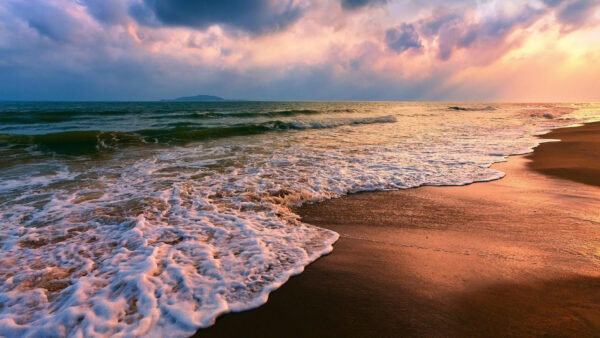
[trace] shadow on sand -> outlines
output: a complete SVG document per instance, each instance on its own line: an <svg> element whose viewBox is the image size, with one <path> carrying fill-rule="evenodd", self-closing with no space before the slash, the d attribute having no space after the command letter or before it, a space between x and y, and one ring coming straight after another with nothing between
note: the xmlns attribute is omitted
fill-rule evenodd
<svg viewBox="0 0 600 338"><path fill-rule="evenodd" d="M320 268L319 263L330 258L326 257L307 268L305 273L292 279L282 288L272 294L268 303L261 307L247 312L228 314L218 319L215 326L197 332L196 337L395 337L400 336L455 337L474 336L478 337L537 336L559 337L564 336L592 337L600 335L600 279L588 277L574 277L521 284L506 283L487 286L464 294L442 296L438 295L427 299L401 287L394 280L373 282L378 277L355 273L357 268L335 271ZM316 286L315 280L321 281Z"/></svg>

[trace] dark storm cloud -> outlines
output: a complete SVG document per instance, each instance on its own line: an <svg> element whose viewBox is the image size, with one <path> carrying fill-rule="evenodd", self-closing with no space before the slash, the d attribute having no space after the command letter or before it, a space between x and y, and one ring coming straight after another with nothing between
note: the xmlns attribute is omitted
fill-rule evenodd
<svg viewBox="0 0 600 338"><path fill-rule="evenodd" d="M98 21L110 24L114 24L124 22L127 17L126 5L126 1L120 0L80 0L79 3L85 6L89 14L94 17Z"/></svg>
<svg viewBox="0 0 600 338"><path fill-rule="evenodd" d="M80 30L81 26L78 21L69 14L60 8L53 6L42 1L32 1L27 3L12 3L9 7L16 17L24 21L40 35L55 41L62 42L76 42L81 36Z"/></svg>
<svg viewBox="0 0 600 338"><path fill-rule="evenodd" d="M400 26L388 29L385 35L385 42L388 47L389 48L397 52L402 52L406 51L410 49L418 49L422 48L422 44L420 40L419 36L415 29L414 25L405 23L400 25Z"/></svg>
<svg viewBox="0 0 600 338"><path fill-rule="evenodd" d="M130 9L131 15L140 23L152 26L158 25L181 26L203 29L216 24L229 26L255 33L261 33L283 29L298 19L303 12L303 8L292 0L231 0L227 1L215 0L142 0L142 2L133 5Z"/></svg>
<svg viewBox="0 0 600 338"><path fill-rule="evenodd" d="M387 0L341 0L341 2L342 8L347 9L355 9L363 7L369 5L383 4L389 1Z"/></svg>

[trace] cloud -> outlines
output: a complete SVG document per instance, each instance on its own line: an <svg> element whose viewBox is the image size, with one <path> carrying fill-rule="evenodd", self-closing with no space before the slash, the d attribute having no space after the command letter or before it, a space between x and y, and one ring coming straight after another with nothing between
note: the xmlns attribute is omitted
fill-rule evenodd
<svg viewBox="0 0 600 338"><path fill-rule="evenodd" d="M542 1L546 6L551 7L555 7L561 4L564 0L542 0Z"/></svg>
<svg viewBox="0 0 600 338"><path fill-rule="evenodd" d="M305 8L302 2L291 0L231 0L227 1L215 0L143 0L131 6L130 13L139 23L151 26L163 25L188 27L198 29L204 29L212 25L223 25L255 33L261 33L283 29L296 21L302 14Z"/></svg>
<svg viewBox="0 0 600 338"><path fill-rule="evenodd" d="M388 47L393 50L400 53L408 50L413 49L417 50L423 47L418 34L415 29L414 25L405 23L400 25L400 26L388 29L385 35L385 42Z"/></svg>
<svg viewBox="0 0 600 338"><path fill-rule="evenodd" d="M248 99L323 99L493 99L506 83L525 82L540 93L537 98L542 99L546 82L526 81L545 68L556 68L557 84L553 95L559 92L560 84L593 83L592 74L599 75L598 58L583 59L582 55L600 55L598 40L600 27L593 27L599 0L538 0L532 1L498 0L399 0L394 2L381 0L233 0L229 1L133 0L0 0L0 93L0 99L142 100L181 96L187 93L211 92L221 96ZM527 70L545 55L554 56L534 71ZM577 82L566 77L572 68L582 69ZM512 65L512 80L502 74ZM368 10L379 5L386 5L385 10ZM576 34L558 34L567 30L571 32L584 28ZM479 74L479 81L476 86L472 79Z"/></svg>
<svg viewBox="0 0 600 338"><path fill-rule="evenodd" d="M341 4L343 9L351 10L371 5L383 4L389 1L387 0L341 0Z"/></svg>
<svg viewBox="0 0 600 338"><path fill-rule="evenodd" d="M600 5L600 0L542 0L543 4L554 11L556 19L561 25L561 32L568 33L583 28L592 26L596 24L595 15Z"/></svg>
<svg viewBox="0 0 600 338"><path fill-rule="evenodd" d="M79 3L85 6L88 12L92 16L98 21L110 24L124 23L128 19L127 10L127 1L119 0L79 0Z"/></svg>
<svg viewBox="0 0 600 338"><path fill-rule="evenodd" d="M572 1L565 1L556 14L557 19L563 24L562 30L565 32L569 32L593 24L595 11L600 4L600 1L596 0L576 0Z"/></svg>
<svg viewBox="0 0 600 338"><path fill-rule="evenodd" d="M494 8L493 15L486 16L474 11L459 9L450 12L440 11L428 18L420 20L415 24L432 45L437 44L438 50L438 58L443 61L450 59L455 52L459 50L472 48L493 50L506 45L509 37L515 30L528 28L540 19L546 12L541 9L526 6L515 12L507 12L500 8Z"/></svg>
<svg viewBox="0 0 600 338"><path fill-rule="evenodd" d="M438 10L429 17L418 22L420 28L426 35L433 36L440 34L440 30L443 28L446 29L450 26L453 26L462 23L464 19L463 14L459 13L451 12L447 12L444 10Z"/></svg>
<svg viewBox="0 0 600 338"><path fill-rule="evenodd" d="M9 7L16 16L26 22L30 28L34 29L40 35L58 42L64 42L75 43L81 39L82 35L82 26L79 21L63 9L52 4L42 1L33 0L27 3L19 2L15 2L9 3Z"/></svg>

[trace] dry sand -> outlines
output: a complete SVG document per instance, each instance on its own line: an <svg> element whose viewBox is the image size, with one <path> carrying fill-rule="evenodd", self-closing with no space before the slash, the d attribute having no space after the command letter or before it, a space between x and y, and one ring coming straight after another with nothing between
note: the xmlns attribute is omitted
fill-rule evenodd
<svg viewBox="0 0 600 338"><path fill-rule="evenodd" d="M198 332L199 337L309 337L482 336L600 336L600 190L598 186L600 174L600 124L591 124L583 127L553 131L547 138L563 138L564 143L543 143L532 155L513 157L507 162L493 166L507 174L504 179L461 187L429 187L386 193L362 193L303 207L298 211L305 222L334 230L341 234L332 254L320 259L271 295L269 302L258 309L222 316L213 327Z"/></svg>

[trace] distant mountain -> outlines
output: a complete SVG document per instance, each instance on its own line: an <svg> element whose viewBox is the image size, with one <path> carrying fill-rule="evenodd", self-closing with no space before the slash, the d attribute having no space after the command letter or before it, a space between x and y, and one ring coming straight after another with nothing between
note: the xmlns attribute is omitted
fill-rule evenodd
<svg viewBox="0 0 600 338"><path fill-rule="evenodd" d="M163 101L169 101L188 102L214 102L225 101L225 99L217 96L209 95L197 95L195 96L181 97L174 99L160 100Z"/></svg>

